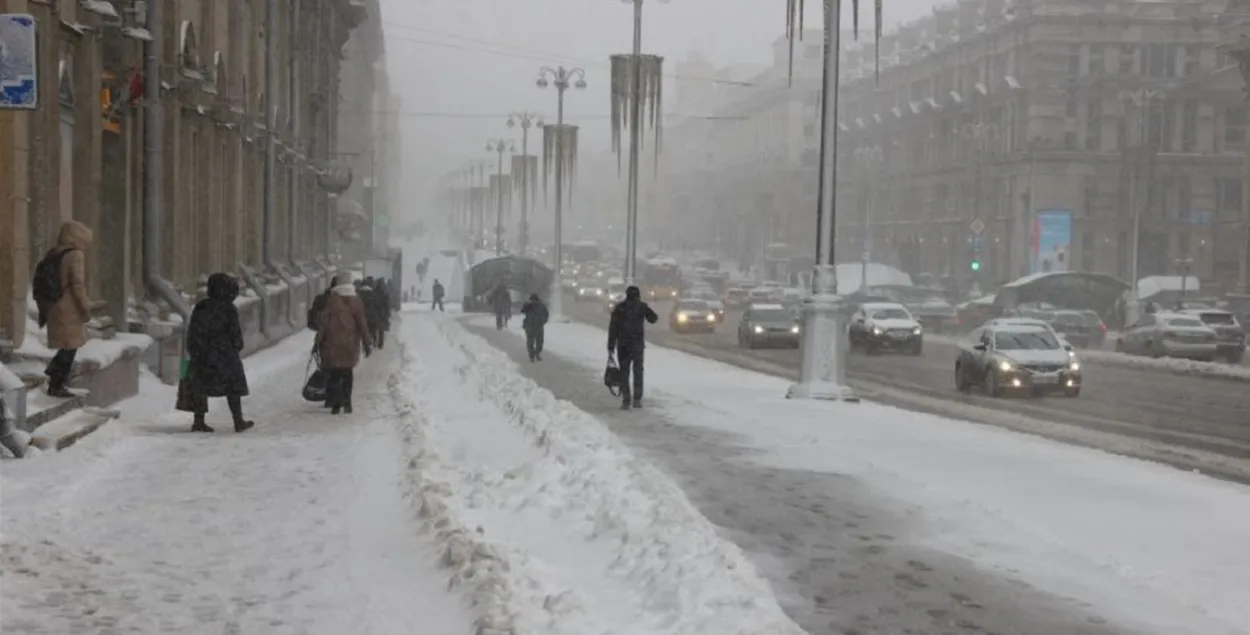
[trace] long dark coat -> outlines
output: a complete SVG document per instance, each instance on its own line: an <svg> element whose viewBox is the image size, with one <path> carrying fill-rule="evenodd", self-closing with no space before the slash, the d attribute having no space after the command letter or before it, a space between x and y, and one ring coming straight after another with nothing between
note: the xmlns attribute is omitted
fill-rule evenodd
<svg viewBox="0 0 1250 635"><path fill-rule="evenodd" d="M192 393L201 398L215 397L246 396L250 392L241 355L244 344L239 315L234 303L239 293L239 284L230 276L221 272L211 275L207 284L207 297L196 304L190 319L187 335L187 351L190 362L188 379Z"/></svg>
<svg viewBox="0 0 1250 635"><path fill-rule="evenodd" d="M341 284L332 289L319 322L320 327L316 337L316 347L320 357L320 368L327 370L342 370L354 368L359 362L362 348L372 345L372 339L366 316L365 306L352 284Z"/></svg>

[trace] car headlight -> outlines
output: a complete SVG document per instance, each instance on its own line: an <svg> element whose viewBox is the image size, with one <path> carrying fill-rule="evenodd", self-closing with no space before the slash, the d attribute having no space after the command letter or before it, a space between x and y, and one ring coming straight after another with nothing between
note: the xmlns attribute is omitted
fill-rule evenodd
<svg viewBox="0 0 1250 635"><path fill-rule="evenodd" d="M998 366L999 370L1005 372L1009 371L1013 369L1013 363L1004 360L999 362Z"/></svg>
<svg viewBox="0 0 1250 635"><path fill-rule="evenodd" d="M793 326L792 325L791 332L793 334L799 334L800 332L800 327L797 325Z"/></svg>
<svg viewBox="0 0 1250 635"><path fill-rule="evenodd" d="M1075 351L1070 350L1068 351L1067 351L1069 359L1074 360L1076 356L1076 355Z"/></svg>
<svg viewBox="0 0 1250 635"><path fill-rule="evenodd" d="M763 327L756 325L753 329L754 333L758 334L762 334L764 331Z"/></svg>
<svg viewBox="0 0 1250 635"><path fill-rule="evenodd" d="M913 334L916 335L921 335L922 333L922 328L918 326L913 329Z"/></svg>
<svg viewBox="0 0 1250 635"><path fill-rule="evenodd" d="M671 296L673 297L677 297L678 296L678 292L675 290L671 292Z"/></svg>
<svg viewBox="0 0 1250 635"><path fill-rule="evenodd" d="M1069 366L1069 370L1073 372L1080 371L1081 367L1080 363L1076 361L1072 361Z"/></svg>
<svg viewBox="0 0 1250 635"><path fill-rule="evenodd" d="M872 332L875 335L879 335L877 336L883 335L884 331L880 328L878 327L873 327Z"/></svg>
<svg viewBox="0 0 1250 635"><path fill-rule="evenodd" d="M595 291L596 295L597 295L601 296L603 293L603 291L598 289Z"/></svg>
<svg viewBox="0 0 1250 635"><path fill-rule="evenodd" d="M678 322L683 323L688 321L689 320L689 316L685 313L679 313L677 317Z"/></svg>
<svg viewBox="0 0 1250 635"><path fill-rule="evenodd" d="M716 320L716 316L714 313L710 313L706 316L706 320L709 322L715 322Z"/></svg>

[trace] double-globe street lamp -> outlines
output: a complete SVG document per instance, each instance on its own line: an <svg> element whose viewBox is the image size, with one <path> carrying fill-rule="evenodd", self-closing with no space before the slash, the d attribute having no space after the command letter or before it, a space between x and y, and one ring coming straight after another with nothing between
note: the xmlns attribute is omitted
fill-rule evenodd
<svg viewBox="0 0 1250 635"><path fill-rule="evenodd" d="M528 224L529 183L531 178L528 150L528 134L531 127L542 127L543 123L540 115L528 112L510 114L507 123L509 128L520 126L522 133L522 174L513 174L512 179L521 178L521 220L520 237L518 247L518 254L524 258L527 254L529 225Z"/></svg>
<svg viewBox="0 0 1250 635"><path fill-rule="evenodd" d="M496 226L495 231L496 239L495 250L496 256L502 256L504 248L504 234L503 217L504 207L503 166L502 159L504 152L516 152L513 142L501 138L489 140L486 146L486 151L497 153L497 176L496 180L497 194Z"/></svg>
<svg viewBox="0 0 1250 635"><path fill-rule="evenodd" d="M557 319L563 319L562 304L563 236L562 238L563 212L563 173L565 149L564 144L566 136L564 132L564 94L571 85L580 90L586 88L585 71L580 68L569 69L562 66L555 69L545 66L539 69L537 85L541 90L553 85L557 91L557 127L555 157L555 252L553 286L551 292L551 315Z"/></svg>

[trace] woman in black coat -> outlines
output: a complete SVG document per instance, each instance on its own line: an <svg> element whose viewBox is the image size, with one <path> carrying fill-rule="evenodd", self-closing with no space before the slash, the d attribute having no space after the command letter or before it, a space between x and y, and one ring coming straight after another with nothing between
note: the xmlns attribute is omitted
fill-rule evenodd
<svg viewBox="0 0 1250 635"><path fill-rule="evenodd" d="M196 304L189 322L187 336L187 352L189 359L188 382L194 401L194 420L192 432L214 432L205 422L208 398L226 397L232 416L236 432L242 432L252 427L255 423L243 418L241 398L250 394L241 354L244 345L239 315L234 303L239 294L239 283L227 273L215 273L210 276L207 283L207 297Z"/></svg>

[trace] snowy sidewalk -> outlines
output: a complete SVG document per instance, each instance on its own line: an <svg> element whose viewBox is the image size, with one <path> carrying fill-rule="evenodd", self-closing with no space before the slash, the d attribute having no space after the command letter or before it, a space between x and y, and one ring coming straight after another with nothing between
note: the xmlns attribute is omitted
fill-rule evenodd
<svg viewBox="0 0 1250 635"><path fill-rule="evenodd" d="M400 337L410 361L391 387L397 399L410 399L408 440L416 456L411 473L422 493L423 515L434 524L459 570L454 583L486 610L490 632L541 635L802 635L782 612L770 590L737 548L723 540L672 483L647 462L634 457L603 425L522 377L507 359L480 340L466 335L451 315L425 313L408 320Z"/></svg>
<svg viewBox="0 0 1250 635"><path fill-rule="evenodd" d="M206 635L397 635L407 633L461 635L473 632L471 618L447 592L447 573L436 570L434 548L412 519L413 509L400 490L405 464L387 384L398 355L391 347L377 353L357 368L355 415L335 417L299 397L311 334L304 333L247 360L253 396L244 400L245 413L258 424L250 432L234 434L222 399L210 401L209 423L219 430L213 435L189 434L189 414L172 412L173 391L147 382L141 397L120 404L124 417L64 453L3 464L3 524L0 536L0 570L4 571L0 629L5 633L64 635L116 633Z"/></svg>
<svg viewBox="0 0 1250 635"><path fill-rule="evenodd" d="M606 339L602 330L579 324L556 324L549 326L543 363L521 363L522 372L596 416L675 477L698 508L751 556L797 621L811 632L1010 632L1026 634L1144 633L1212 635L1250 632L1245 573L1250 567L1244 536L1250 535L1250 489L1193 474L998 429L871 404L834 404L784 400L787 382L658 347L649 347L647 358L647 409L623 413L601 384ZM522 336L516 329L497 333L487 319L470 318L471 329L523 360Z"/></svg>

